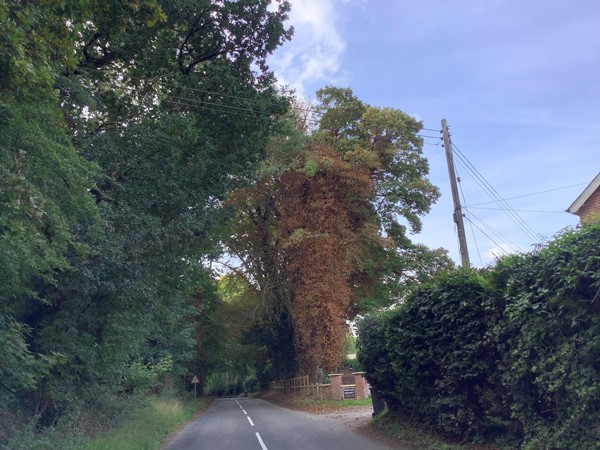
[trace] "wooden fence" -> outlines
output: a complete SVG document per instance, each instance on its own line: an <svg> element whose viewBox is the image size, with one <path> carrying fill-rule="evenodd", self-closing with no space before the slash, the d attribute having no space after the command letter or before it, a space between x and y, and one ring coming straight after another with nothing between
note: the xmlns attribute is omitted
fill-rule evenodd
<svg viewBox="0 0 600 450"><path fill-rule="evenodd" d="M304 376L282 380L274 381L270 383L270 388L292 396L319 398L321 399L326 398L331 398L331 384L309 384L309 376Z"/></svg>

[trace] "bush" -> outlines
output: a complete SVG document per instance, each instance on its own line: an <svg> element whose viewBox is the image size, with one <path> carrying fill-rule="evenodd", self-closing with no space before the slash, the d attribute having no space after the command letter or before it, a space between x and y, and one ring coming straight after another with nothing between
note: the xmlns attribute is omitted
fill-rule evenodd
<svg viewBox="0 0 600 450"><path fill-rule="evenodd" d="M545 247L528 254L504 258L495 268L481 272L459 271L442 276L413 292L400 307L390 313L365 318L359 328L359 358L372 385L382 393L390 407L434 426L439 430L472 439L493 435L516 447L528 449L562 449L597 448L600 444L600 226L596 225L579 230L566 232Z"/></svg>
<svg viewBox="0 0 600 450"><path fill-rule="evenodd" d="M600 225L565 233L540 251L527 255L514 256L501 262L494 270L495 283L499 298L506 302L505 314L499 320L494 337L501 350L502 356L497 380L505 389L503 404L510 413L511 420L517 424L526 448L596 448L600 443Z"/></svg>
<svg viewBox="0 0 600 450"><path fill-rule="evenodd" d="M359 337L357 344L357 358L363 368L366 372L365 377L370 384L385 400L390 407L396 407L394 392L397 379L391 368L391 356L386 347L386 340L385 329L389 319L387 314L380 313L366 316L357 324Z"/></svg>
<svg viewBox="0 0 600 450"><path fill-rule="evenodd" d="M496 352L486 339L490 314L495 309L486 281L482 276L466 271L460 271L442 276L435 282L419 289L409 296L404 305L390 317L386 331L386 345L391 357L391 366L396 378L394 394L397 403L403 412L432 424L443 431L470 437L480 436L487 427L484 402L489 390L488 375L495 370Z"/></svg>

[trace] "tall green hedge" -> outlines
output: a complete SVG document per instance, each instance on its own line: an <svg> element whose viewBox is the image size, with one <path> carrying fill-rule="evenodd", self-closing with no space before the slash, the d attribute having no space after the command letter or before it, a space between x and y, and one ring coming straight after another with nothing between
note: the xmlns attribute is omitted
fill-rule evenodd
<svg viewBox="0 0 600 450"><path fill-rule="evenodd" d="M546 246L530 253L504 258L494 268L478 272L458 271L443 275L415 291L396 309L383 315L365 319L359 326L359 358L372 385L380 391L391 407L434 426L439 430L472 439L495 437L522 449L587 449L600 447L600 225L564 233Z"/></svg>

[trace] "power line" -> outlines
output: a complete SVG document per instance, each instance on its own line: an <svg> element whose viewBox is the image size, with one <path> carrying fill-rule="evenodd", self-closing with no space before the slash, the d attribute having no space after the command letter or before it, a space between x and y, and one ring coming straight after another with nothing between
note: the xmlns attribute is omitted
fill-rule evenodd
<svg viewBox="0 0 600 450"><path fill-rule="evenodd" d="M507 255L509 254L506 250L502 248L500 244L499 244L480 228L474 223L466 216L464 217L483 234L492 242L502 251Z"/></svg>
<svg viewBox="0 0 600 450"><path fill-rule="evenodd" d="M467 169L479 180L485 185L481 187L496 201L499 206L503 206L509 212L514 212L511 206L507 204L497 191L485 178L468 159L457 147L453 144L459 159L465 163ZM535 233L522 218L515 213L511 215L528 230L526 232L531 232L535 238Z"/></svg>
<svg viewBox="0 0 600 450"><path fill-rule="evenodd" d="M473 225L469 220L469 222L470 228L478 255L479 261L480 261L480 265L483 266L483 263L477 240L474 232ZM460 180L460 177L458 177L458 184L463 202L464 203L466 203L466 201L462 187L462 184Z"/></svg>
<svg viewBox="0 0 600 450"><path fill-rule="evenodd" d="M495 203L504 208L503 210L520 229L534 241L538 239L536 233L512 208L500 195L497 191L483 176L458 148L453 143L452 145L456 151L455 152L460 161L464 162L464 167L468 170L475 180L480 186L492 199Z"/></svg>
<svg viewBox="0 0 600 450"><path fill-rule="evenodd" d="M518 209L514 209L514 211L520 212L541 213L563 214L567 214L566 213L565 211L552 211L536 210ZM489 210L498 210L502 211L505 209L501 208L495 208L481 207L470 205L472 206L465 206L464 208L468 209L470 208L474 209Z"/></svg>
<svg viewBox="0 0 600 450"><path fill-rule="evenodd" d="M442 140L443 138L440 136L435 136L425 135L417 134L417 136L425 138L430 138Z"/></svg>
<svg viewBox="0 0 600 450"><path fill-rule="evenodd" d="M142 81L148 83L153 83L177 88L194 92L234 99L257 103L263 101L261 100L229 94L225 94L223 93L185 86L180 84L160 80L157 78L145 78L127 75L128 79ZM303 111L316 113L317 111L311 107L311 109L295 108L295 109ZM91 72L95 69L81 68L81 70Z"/></svg>
<svg viewBox="0 0 600 450"><path fill-rule="evenodd" d="M256 116L251 116L247 114L239 113L233 111L221 110L201 105L203 104L192 103L166 99L165 102L173 104L178 104L184 106L188 106L194 108L198 108L210 111L216 113L234 115L249 118L256 119L260 114L254 115Z"/></svg>
<svg viewBox="0 0 600 450"><path fill-rule="evenodd" d="M186 98L167 95L163 101L167 103L174 104L207 110L214 113L239 116L251 119L256 119L260 117L269 117L276 113L253 110L227 105ZM306 119L306 123L318 123L313 119ZM238 110L246 111L247 113L236 111ZM207 105L214 105L212 106L205 106Z"/></svg>
<svg viewBox="0 0 600 450"><path fill-rule="evenodd" d="M187 91L194 92L253 103L257 103L264 107L263 100L246 97L186 86L171 82L161 80L157 78L146 78L129 75L125 75L128 79L140 81L150 84L158 84L163 86L167 86ZM254 114L281 114L282 111L258 111L253 109L230 105L225 105L209 101L176 96L171 94L154 91L159 95L163 95L180 101L171 103L179 104L185 106L197 106L195 105L187 105L182 102L199 102L208 105L213 105L219 108L245 111ZM292 109L318 115L321 111L315 107L309 108L305 108L294 106ZM127 86L121 86L114 84L109 85L114 88L130 90L134 88ZM85 68L81 67L77 70L102 73L98 69ZM439 136L433 136L416 134L424 138L443 139ZM422 128L421 130L442 133L438 129ZM307 118L307 122L319 123L319 119ZM270 106L281 106L272 102ZM215 108L215 112L225 112ZM434 144L423 142L430 145L441 145L439 144ZM202 109L210 109L203 106ZM243 116L253 118L253 116ZM241 114L234 114L239 116Z"/></svg>
<svg viewBox="0 0 600 450"><path fill-rule="evenodd" d="M505 207L500 208L517 227L530 239L537 240L537 238L526 228L523 225L516 216L516 213L511 211ZM495 203L502 206L499 202L497 198L478 177L470 173L470 174L473 179L486 194L491 198L496 199L490 203ZM459 155L458 161L461 166L468 170L468 168Z"/></svg>
<svg viewBox="0 0 600 450"><path fill-rule="evenodd" d="M218 92L186 86L179 84L161 80L157 78L146 78L127 75L128 79L142 81L148 83L154 83L166 86L174 87L179 89L211 95L257 103L262 102L262 100L239 96L238 95L226 94ZM320 110L315 107L309 108L303 108L296 106L292 109L319 115ZM90 68L79 67L78 70L103 73L98 70ZM428 131L441 133L440 129L421 128L422 131ZM441 139L441 136L430 136L420 135L416 134L421 137L430 137L436 139ZM318 122L318 119L307 119L313 121ZM272 114L278 113L281 111L277 111ZM124 86L120 88L128 88ZM115 84L110 86L115 87ZM279 106L273 103L272 105Z"/></svg>
<svg viewBox="0 0 600 450"><path fill-rule="evenodd" d="M505 198L505 200L509 200L527 197L555 191L574 187L589 184L588 182L584 182L571 185L556 188L527 194L511 197ZM467 207L473 207L493 203L497 203L494 201L490 201L488 202L484 202L466 206Z"/></svg>
<svg viewBox="0 0 600 450"><path fill-rule="evenodd" d="M204 100L185 98L171 95L167 95L168 98L184 101L195 102L204 105L211 105L215 106L219 108L224 108L248 112L254 114L270 114L265 111L259 111L252 109L241 107L230 105L225 105L213 102L206 101Z"/></svg>
<svg viewBox="0 0 600 450"><path fill-rule="evenodd" d="M155 93L160 101L203 109L218 113L234 115L254 119L260 116L271 116L281 112L274 112L252 109L233 105L229 105L197 99L184 97L180 97L158 92L159 93ZM110 85L115 89L128 91L132 88L128 86ZM165 97L161 100L159 97Z"/></svg>
<svg viewBox="0 0 600 450"><path fill-rule="evenodd" d="M522 251L522 248L517 244L495 229L488 224L482 219L476 215L470 210L469 215L474 218L490 232L498 238L506 242L511 245L515 250Z"/></svg>

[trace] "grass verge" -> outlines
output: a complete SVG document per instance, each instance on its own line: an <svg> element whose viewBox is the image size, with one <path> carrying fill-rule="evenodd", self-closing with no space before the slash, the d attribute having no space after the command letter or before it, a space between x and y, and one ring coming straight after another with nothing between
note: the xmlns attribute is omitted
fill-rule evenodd
<svg viewBox="0 0 600 450"><path fill-rule="evenodd" d="M324 399L322 400L306 398L302 398L300 399L295 399L291 400L291 407L294 409L309 411L313 412L318 411L326 412L340 410L346 408L360 406L371 406L372 402L370 398L358 400L354 399L342 400Z"/></svg>
<svg viewBox="0 0 600 450"><path fill-rule="evenodd" d="M151 398L125 422L119 427L111 432L104 433L91 439L82 449L89 450L142 450L159 449L162 442L170 433L189 420L197 413L207 408L208 402L204 399L196 399L184 400L173 398Z"/></svg>
<svg viewBox="0 0 600 450"><path fill-rule="evenodd" d="M325 413L337 411L352 407L371 406L372 402L370 398L358 400L354 399L350 399L341 401L337 401L332 399L325 399L321 400L313 398L295 397L270 390L260 394L258 397L283 407L291 409L315 413Z"/></svg>

